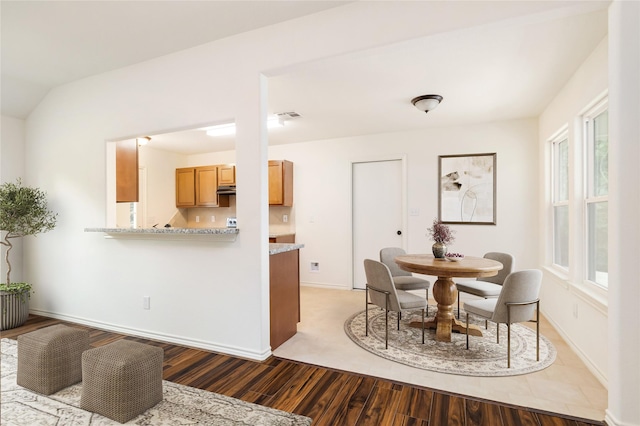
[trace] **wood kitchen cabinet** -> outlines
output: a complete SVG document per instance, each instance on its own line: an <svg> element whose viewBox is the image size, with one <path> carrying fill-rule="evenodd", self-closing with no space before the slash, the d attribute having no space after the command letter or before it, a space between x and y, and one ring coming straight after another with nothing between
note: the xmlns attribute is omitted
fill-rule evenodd
<svg viewBox="0 0 640 426"><path fill-rule="evenodd" d="M286 160L270 160L268 163L269 189L269 205L276 205L287 206L289 207L293 205L293 163Z"/></svg>
<svg viewBox="0 0 640 426"><path fill-rule="evenodd" d="M296 250L270 255L270 343L272 351L297 333L297 324L300 320L300 295L299 272L299 250Z"/></svg>
<svg viewBox="0 0 640 426"><path fill-rule="evenodd" d="M138 146L136 139L116 141L116 202L138 202L139 197Z"/></svg>
<svg viewBox="0 0 640 426"><path fill-rule="evenodd" d="M216 166L202 166L200 167L182 168L176 169L176 207L184 208L187 207L229 207L229 195L217 195L218 181L218 172Z"/></svg>
<svg viewBox="0 0 640 426"><path fill-rule="evenodd" d="M195 207L195 168L181 168L176 170L176 207Z"/></svg>
<svg viewBox="0 0 640 426"><path fill-rule="evenodd" d="M285 234L281 235L271 236L269 238L269 243L295 243L295 234Z"/></svg>
<svg viewBox="0 0 640 426"><path fill-rule="evenodd" d="M221 165L217 166L218 170L218 186L229 186L236 185L235 165L231 164L227 164L225 165Z"/></svg>

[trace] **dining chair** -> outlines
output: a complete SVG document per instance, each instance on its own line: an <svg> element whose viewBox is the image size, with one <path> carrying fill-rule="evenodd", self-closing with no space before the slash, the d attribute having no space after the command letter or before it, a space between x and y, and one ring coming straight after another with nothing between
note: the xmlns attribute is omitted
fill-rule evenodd
<svg viewBox="0 0 640 426"><path fill-rule="evenodd" d="M497 343L499 343L499 324L504 322L507 326L507 348L508 368L510 368L510 338L511 324L522 322L532 321L536 323L536 360L539 361L539 294L542 278L542 271L535 269L512 272L505 280L498 298L493 298L464 302L464 308L466 315L467 332L466 337L466 346L469 350L469 314L476 315L496 323L497 329ZM535 310L535 321L533 315Z"/></svg>
<svg viewBox="0 0 640 426"><path fill-rule="evenodd" d="M416 277L410 272L401 269L395 261L396 256L404 255L407 253L402 248L394 247L388 247L380 250L379 254L380 260L383 263L389 268L396 289L405 291L425 289L425 297L428 302L428 291L431 285L430 281ZM428 305L427 303L426 314L428 317Z"/></svg>
<svg viewBox="0 0 640 426"><path fill-rule="evenodd" d="M366 298L365 311L365 335L368 335L368 308L369 304L374 304L385 310L385 349L388 349L388 322L389 310L398 313L398 331L400 326L400 314L404 311L421 310L422 316L422 343L425 343L424 323L427 301L423 298L414 294L401 290L396 289L394 285L390 270L384 263L370 259L364 259L364 266L367 281L365 294Z"/></svg>
<svg viewBox="0 0 640 426"><path fill-rule="evenodd" d="M458 309L457 317L460 318L460 293L462 292L485 298L494 298L498 297L501 291L504 281L508 275L512 273L514 265L514 258L511 254L498 252L488 252L482 257L502 263L503 267L496 276L486 277L481 277L474 280L467 280L456 282L456 286L458 293L457 305Z"/></svg>

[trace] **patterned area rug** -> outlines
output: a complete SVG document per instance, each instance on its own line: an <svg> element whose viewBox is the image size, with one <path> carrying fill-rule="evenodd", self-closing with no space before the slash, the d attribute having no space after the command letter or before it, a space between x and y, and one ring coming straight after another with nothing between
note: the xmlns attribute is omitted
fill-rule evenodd
<svg viewBox="0 0 640 426"><path fill-rule="evenodd" d="M246 402L222 395L165 381L163 381L164 399L154 407L127 423L139 425L210 425L223 426L232 425L307 426L311 424L310 418ZM9 339L1 339L1 425L8 426L54 425L58 426L77 425L116 425L121 424L99 415L80 409L81 383L71 386L52 395L46 396L31 392L16 384L17 358L17 342Z"/></svg>
<svg viewBox="0 0 640 426"><path fill-rule="evenodd" d="M344 327L346 334L357 344L364 349L381 357L417 368L444 373L472 376L508 376L525 374L541 370L552 364L556 357L556 350L549 340L540 335L540 361L536 363L536 330L517 324L511 326L511 368L507 368L507 328L503 323L500 327L500 344L496 343L496 324L489 321L489 329L484 329L484 320L470 318L470 322L480 327L484 337L470 336L470 349L466 350L466 334L452 333L452 342L436 342L435 337L435 330L425 330L425 344L421 344L421 329L407 326L410 321L420 321L420 315L407 315L401 320L400 331L397 330L397 318L394 312L389 313L389 347L385 350L385 320L384 311L372 305L369 309L369 335L365 337L365 311L357 313L346 320ZM429 306L429 313L435 316L436 306ZM462 310L460 319L465 322L465 314Z"/></svg>

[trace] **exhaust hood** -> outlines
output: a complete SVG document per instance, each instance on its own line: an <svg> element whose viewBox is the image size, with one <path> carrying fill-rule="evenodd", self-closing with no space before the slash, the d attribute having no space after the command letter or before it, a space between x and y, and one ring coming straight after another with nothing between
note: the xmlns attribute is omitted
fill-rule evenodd
<svg viewBox="0 0 640 426"><path fill-rule="evenodd" d="M236 193L236 186L234 185L230 185L228 186L218 186L217 193L217 194L222 195L235 195Z"/></svg>

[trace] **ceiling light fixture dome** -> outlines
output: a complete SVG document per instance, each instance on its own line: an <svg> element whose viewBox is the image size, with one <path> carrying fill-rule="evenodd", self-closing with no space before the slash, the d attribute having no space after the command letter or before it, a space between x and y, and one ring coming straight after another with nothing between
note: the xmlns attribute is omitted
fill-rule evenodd
<svg viewBox="0 0 640 426"><path fill-rule="evenodd" d="M416 108L426 113L434 109L439 105L443 98L442 96L433 94L423 95L414 98L411 102Z"/></svg>

